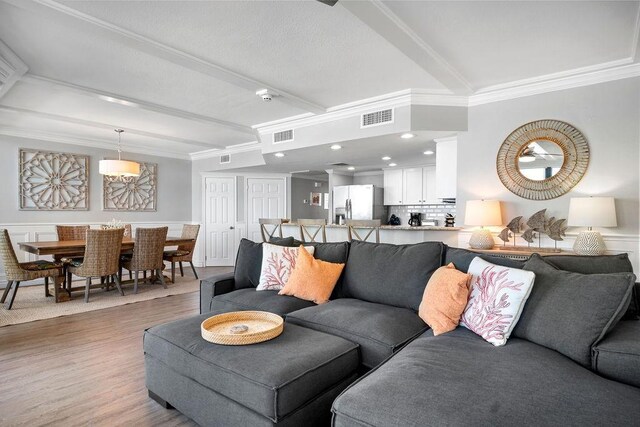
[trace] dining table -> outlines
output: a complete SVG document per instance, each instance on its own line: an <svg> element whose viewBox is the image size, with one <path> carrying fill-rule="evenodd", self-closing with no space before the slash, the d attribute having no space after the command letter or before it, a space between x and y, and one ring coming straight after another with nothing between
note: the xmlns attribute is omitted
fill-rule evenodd
<svg viewBox="0 0 640 427"><path fill-rule="evenodd" d="M48 241L26 242L19 242L18 245L21 250L40 256L53 256L55 261L60 261L63 257L78 256L84 255L86 244L86 240L66 240L64 241ZM175 237L167 236L165 242L165 247L172 247L195 242L192 238ZM135 239L130 237L124 237L121 244L121 252L131 251L134 247L135 243ZM67 300L64 296L65 292L54 292L59 296L57 302ZM53 285L57 287L62 284L62 280L55 280Z"/></svg>

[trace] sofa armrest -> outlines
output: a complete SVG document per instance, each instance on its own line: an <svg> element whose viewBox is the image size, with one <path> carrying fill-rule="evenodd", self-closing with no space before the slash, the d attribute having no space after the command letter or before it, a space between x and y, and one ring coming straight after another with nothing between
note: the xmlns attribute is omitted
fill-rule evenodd
<svg viewBox="0 0 640 427"><path fill-rule="evenodd" d="M219 274L200 281L200 313L202 314L210 311L210 307L211 301L215 296L230 292L235 290L234 272L232 272Z"/></svg>
<svg viewBox="0 0 640 427"><path fill-rule="evenodd" d="M592 367L599 374L614 380L638 387L640 387L640 321L634 320L620 321L612 331L600 342L593 348Z"/></svg>

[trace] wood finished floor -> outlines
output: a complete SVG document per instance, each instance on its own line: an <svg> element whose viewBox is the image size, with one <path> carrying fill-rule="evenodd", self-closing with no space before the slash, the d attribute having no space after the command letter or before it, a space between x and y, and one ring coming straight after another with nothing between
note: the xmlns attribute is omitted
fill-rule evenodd
<svg viewBox="0 0 640 427"><path fill-rule="evenodd" d="M144 382L144 363L142 347L142 335L145 328L199 313L199 294L195 292L67 316L0 328L0 426L134 426L139 427L164 425L177 426L195 426L196 424L175 410L166 410L148 397ZM198 273L201 278L232 269L224 267L198 268Z"/></svg>

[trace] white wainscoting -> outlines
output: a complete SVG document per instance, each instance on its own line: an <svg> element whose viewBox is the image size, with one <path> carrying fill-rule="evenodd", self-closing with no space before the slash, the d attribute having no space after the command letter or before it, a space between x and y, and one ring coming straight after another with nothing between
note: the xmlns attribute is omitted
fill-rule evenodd
<svg viewBox="0 0 640 427"><path fill-rule="evenodd" d="M602 234L607 248L607 254L611 254L628 253L635 274L638 275L640 271L640 236L636 235L624 235ZM558 248L571 251L578 233L567 233L563 241L558 241ZM458 235L458 247L463 248L469 247L469 239L473 231L465 229L460 231ZM543 236L542 247L553 247L553 242L547 237ZM493 232L496 246L502 246L503 242L497 237L498 233ZM517 245L522 246L527 242L521 242L519 237ZM536 239L536 243L532 244L532 249L538 244ZM506 245L513 244L513 240Z"/></svg>
<svg viewBox="0 0 640 427"><path fill-rule="evenodd" d="M18 242L49 241L53 241L57 240L57 235L55 229L56 224L50 223L18 223L4 224L0 223L0 229L7 229L9 234L19 261L24 262L34 261L40 259L53 259L49 256L40 257L23 251L18 247ZM193 222L189 221L160 221L158 222L131 222L133 232L135 235L135 229L139 227L152 227L169 226L168 235L177 237L181 235L183 224L189 224ZM200 261L199 253L205 254L202 248L201 239L198 239L194 256L194 265L199 266L203 265ZM67 224L59 223L59 225L83 225L87 224L94 228L99 228L101 223L76 222ZM4 267L0 264L0 283L5 284L6 282L4 271ZM204 230L201 229L199 236L202 236Z"/></svg>

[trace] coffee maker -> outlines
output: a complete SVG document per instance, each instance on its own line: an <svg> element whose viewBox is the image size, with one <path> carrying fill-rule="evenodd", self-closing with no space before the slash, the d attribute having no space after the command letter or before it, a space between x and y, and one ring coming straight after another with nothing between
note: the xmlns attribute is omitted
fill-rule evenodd
<svg viewBox="0 0 640 427"><path fill-rule="evenodd" d="M410 217L408 224L411 226L422 226L421 213L409 213Z"/></svg>

